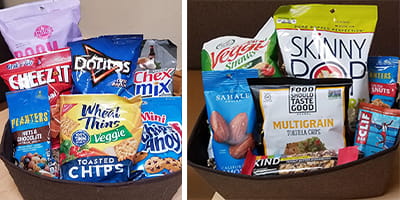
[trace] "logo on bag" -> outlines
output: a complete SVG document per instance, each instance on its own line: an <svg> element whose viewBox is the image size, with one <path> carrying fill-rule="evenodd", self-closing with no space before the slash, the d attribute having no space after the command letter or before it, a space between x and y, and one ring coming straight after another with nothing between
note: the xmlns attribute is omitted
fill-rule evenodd
<svg viewBox="0 0 400 200"><path fill-rule="evenodd" d="M42 25L38 27L37 27L34 32L34 36L37 38L42 39L46 39L50 38L53 32L53 28L50 26L46 25Z"/></svg>
<svg viewBox="0 0 400 200"><path fill-rule="evenodd" d="M110 75L116 73L129 74L130 70L131 62L129 61L123 61L111 58L103 53L92 47L88 45L84 44L83 47L86 54L82 55L74 56L74 71L89 71L91 75L93 84L95 85Z"/></svg>
<svg viewBox="0 0 400 200"><path fill-rule="evenodd" d="M316 87L314 86L292 86L290 87L289 96L289 112L292 113L304 113L315 112L317 111L316 106Z"/></svg>

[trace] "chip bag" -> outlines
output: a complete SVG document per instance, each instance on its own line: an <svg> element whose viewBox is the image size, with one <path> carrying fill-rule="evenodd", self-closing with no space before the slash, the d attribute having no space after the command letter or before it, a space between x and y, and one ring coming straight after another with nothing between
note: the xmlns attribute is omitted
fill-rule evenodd
<svg viewBox="0 0 400 200"><path fill-rule="evenodd" d="M15 57L23 57L55 50L66 47L68 42L76 41L81 39L81 33L78 25L80 18L80 0L47 0L45 1L31 2L0 10L0 30L10 50Z"/></svg>
<svg viewBox="0 0 400 200"><path fill-rule="evenodd" d="M247 79L251 89L258 116L262 116L261 121L256 122L262 126L257 132L263 133L264 155L271 156L276 156L298 154L328 150L333 150L336 152L347 145L345 137L352 137L346 134L347 120L347 113L348 91L351 84L351 79L321 79L311 80L286 77L287 78L281 78Z"/></svg>
<svg viewBox="0 0 400 200"><path fill-rule="evenodd" d="M182 132L181 128L182 118L182 101L181 97L153 97L143 99L142 112L143 130L142 139L139 148L139 152L135 154L134 159L133 158L135 165L133 174L134 180L161 176L179 171L182 169Z"/></svg>
<svg viewBox="0 0 400 200"><path fill-rule="evenodd" d="M135 87L135 95L140 95L144 97L173 96L173 77L176 67L177 62L176 57L177 52L176 45L168 40L146 40L143 42L143 46L141 50L141 54L137 64L134 81Z"/></svg>
<svg viewBox="0 0 400 200"><path fill-rule="evenodd" d="M354 130L358 111L357 112L359 102L369 102L367 61L368 55L377 21L377 6L373 5L335 5L313 4L304 4L302 5L288 5L280 6L274 14L274 19L277 31L279 46L281 51L287 74L292 77L312 79L319 78L348 78L353 80L353 84L350 90L349 109L349 117L350 127Z"/></svg>
<svg viewBox="0 0 400 200"><path fill-rule="evenodd" d="M114 94L129 98L134 96L134 86L133 81L136 65L140 52L140 47L143 39L143 35L109 35L68 43L68 45L71 49L71 51L73 66L72 76L74 83L72 90L72 94Z"/></svg>
<svg viewBox="0 0 400 200"><path fill-rule="evenodd" d="M61 178L67 180L90 182L122 182L130 180L130 173L133 168L132 160L137 151L140 141L142 133L142 122L140 116L141 97L139 96L129 99L111 94L94 94L90 95L61 95L61 143L60 150Z"/></svg>
<svg viewBox="0 0 400 200"><path fill-rule="evenodd" d="M19 167L32 172L50 177L55 177L59 173L54 167L50 152L50 109L47 92L47 86L36 87L38 88L7 92L6 97L9 109L9 116L11 131L13 135L15 147L14 158L16 159L16 163Z"/></svg>
<svg viewBox="0 0 400 200"><path fill-rule="evenodd" d="M253 68L258 69L259 77L280 77L282 74L277 63L277 41L273 19L271 17L254 38L245 38L234 36L227 36L219 37L207 42L203 45L203 49L201 53L201 63L203 71L224 70L241 69L246 69Z"/></svg>

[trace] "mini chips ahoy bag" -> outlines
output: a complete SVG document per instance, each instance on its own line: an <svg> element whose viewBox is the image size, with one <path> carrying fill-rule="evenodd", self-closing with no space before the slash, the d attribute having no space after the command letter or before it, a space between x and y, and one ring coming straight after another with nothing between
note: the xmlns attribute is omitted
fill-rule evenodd
<svg viewBox="0 0 400 200"><path fill-rule="evenodd" d="M60 136L61 140L60 152L61 174L61 179L88 182L124 182L129 180L133 165L132 160L137 151L142 133L142 123L140 116L141 97L137 96L129 99L112 94L88 94L84 95L61 95L61 132Z"/></svg>
<svg viewBox="0 0 400 200"><path fill-rule="evenodd" d="M143 39L143 35L108 35L75 42L68 43L68 45L71 49L72 60L73 64L73 71L72 76L74 83L72 90L72 94L91 94L95 93L108 94L117 94L117 95L129 98L133 96L134 91L133 82L134 72L136 68L136 64L140 53L140 47Z"/></svg>
<svg viewBox="0 0 400 200"><path fill-rule="evenodd" d="M143 99L142 112L141 116L143 121L143 127L142 139L140 144L138 153L134 157L135 169L133 173L133 179L136 180L144 178L158 177L163 175L176 172L181 170L182 160L182 133L181 129L182 115L182 101L181 97L154 97Z"/></svg>

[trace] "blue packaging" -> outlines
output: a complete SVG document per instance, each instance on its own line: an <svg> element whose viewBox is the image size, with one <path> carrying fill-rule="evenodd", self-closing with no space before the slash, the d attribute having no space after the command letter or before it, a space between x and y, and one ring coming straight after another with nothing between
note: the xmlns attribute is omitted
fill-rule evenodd
<svg viewBox="0 0 400 200"><path fill-rule="evenodd" d="M240 173L244 162L245 154L238 155L234 148L247 142L249 138L252 140L252 133L255 127L256 119L256 110L246 78L258 78L258 73L257 69L237 69L235 70L213 71L202 71L202 77L204 90L204 94L209 122L212 135L211 146L216 165L216 169L232 173ZM234 125L234 120L236 125L238 122L242 127ZM239 133L231 129L240 129ZM254 140L248 143L254 146Z"/></svg>
<svg viewBox="0 0 400 200"><path fill-rule="evenodd" d="M74 83L72 89L72 94L117 94L117 95L130 98L130 97L134 96L134 86L133 79L137 61L140 53L140 47L143 40L143 35L107 35L94 38L67 43L71 50L72 61L73 63L72 76Z"/></svg>
<svg viewBox="0 0 400 200"><path fill-rule="evenodd" d="M50 139L50 106L48 96L48 85L35 88L15 91L5 93L9 109L9 118L11 130L16 145L14 155L16 162L19 167L33 172L37 174L44 175L50 177L55 177L55 169L51 165L52 161L50 153L51 146Z"/></svg>
<svg viewBox="0 0 400 200"><path fill-rule="evenodd" d="M393 107L397 93L398 65L398 57L388 56L378 56L374 57L368 57L369 89L372 102L379 101L387 105L386 107Z"/></svg>
<svg viewBox="0 0 400 200"><path fill-rule="evenodd" d="M181 170L182 164L182 133L181 129L182 117L182 101L181 97L153 97L143 99L141 115L143 123L143 129L141 142L139 146L138 151L132 160L135 164L133 173L133 180L137 180L147 178L157 177L176 172Z"/></svg>
<svg viewBox="0 0 400 200"><path fill-rule="evenodd" d="M355 135L355 145L358 146L358 149L363 152L365 156L369 156L389 148L394 145L398 136L399 131L400 127L400 110L396 109L385 108L367 103L360 103L360 107Z"/></svg>

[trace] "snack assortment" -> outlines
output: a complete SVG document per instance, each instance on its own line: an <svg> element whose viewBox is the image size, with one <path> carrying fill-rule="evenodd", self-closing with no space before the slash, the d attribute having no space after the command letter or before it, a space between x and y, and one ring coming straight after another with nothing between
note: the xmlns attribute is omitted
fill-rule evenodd
<svg viewBox="0 0 400 200"><path fill-rule="evenodd" d="M375 154L393 146L398 138L400 111L396 104L398 90L398 57L390 56L369 56L369 51L377 22L377 6L367 5L302 4L281 6L274 12L273 23L270 19L253 40L247 40L245 45L235 44L243 38L226 36L217 38L205 43L201 52L202 62L204 94L211 136L208 145L208 166L217 170L254 176L264 176L302 173L329 168ZM236 73L251 74L251 61L256 54L255 50L263 52L276 63L272 69L276 70L272 76L264 76L262 71L257 72L259 76L251 77L242 75L240 81L235 77ZM279 52L274 46L275 35L284 63L280 63L274 59ZM258 41L260 34L268 44L263 46ZM227 87L229 80L237 84ZM216 94L210 96L210 90ZM226 165L233 162L237 165ZM251 97L247 91L251 90Z"/></svg>
<svg viewBox="0 0 400 200"><path fill-rule="evenodd" d="M169 40L143 39L143 34L107 35L82 39L78 24L80 19L79 0L62 0L54 1L47 0L39 2L28 3L0 10L0 30L15 58L0 64L0 75L11 91L6 94L9 110L10 123L15 145L14 159L16 165L28 171L54 178L76 181L113 183L131 181L161 176L181 171L182 153L182 133L181 128L182 118L181 97L173 97L173 78L176 66L176 46ZM137 66L142 66L140 55L149 55L148 59L154 62L154 66L147 69L136 70ZM140 86L139 79L150 86ZM147 91L150 93L142 93L137 90ZM138 176L140 170L145 174ZM145 155L149 154L146 160Z"/></svg>

